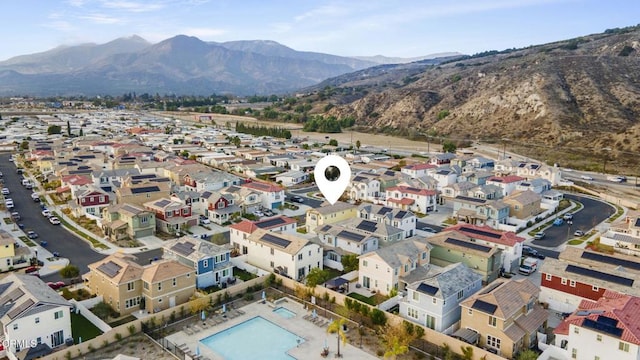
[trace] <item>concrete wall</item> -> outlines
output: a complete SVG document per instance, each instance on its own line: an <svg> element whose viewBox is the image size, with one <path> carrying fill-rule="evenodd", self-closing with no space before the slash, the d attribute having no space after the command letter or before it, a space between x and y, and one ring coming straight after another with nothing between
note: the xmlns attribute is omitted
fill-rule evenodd
<svg viewBox="0 0 640 360"><path fill-rule="evenodd" d="M68 301L74 305L76 310L75 309L76 314L80 314L92 323L104 333L108 332L113 328L105 322L90 311L89 308L84 305L84 302L79 302L73 299ZM89 300L96 299L93 298Z"/></svg>

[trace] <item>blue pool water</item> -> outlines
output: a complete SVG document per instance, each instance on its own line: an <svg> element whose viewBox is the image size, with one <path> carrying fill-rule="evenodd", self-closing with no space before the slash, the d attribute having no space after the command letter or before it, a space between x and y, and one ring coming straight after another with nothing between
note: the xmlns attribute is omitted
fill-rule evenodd
<svg viewBox="0 0 640 360"><path fill-rule="evenodd" d="M257 316L221 332L210 336L199 341L204 345L210 348L227 360L265 359L266 360L287 360L296 359L285 353L290 349L298 346L298 341L303 342L304 340L298 336L279 326L261 317Z"/></svg>
<svg viewBox="0 0 640 360"><path fill-rule="evenodd" d="M276 313L282 317L285 318L289 319L295 317L296 313L284 307L278 307L274 309L273 312Z"/></svg>

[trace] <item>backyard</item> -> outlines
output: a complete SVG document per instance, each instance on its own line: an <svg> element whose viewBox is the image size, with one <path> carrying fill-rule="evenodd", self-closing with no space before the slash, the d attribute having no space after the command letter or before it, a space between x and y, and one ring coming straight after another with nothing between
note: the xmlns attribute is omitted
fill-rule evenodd
<svg viewBox="0 0 640 360"><path fill-rule="evenodd" d="M102 334L102 331L99 329L88 320L83 315L72 312L71 315L71 324L73 337L76 344L85 341L92 339Z"/></svg>

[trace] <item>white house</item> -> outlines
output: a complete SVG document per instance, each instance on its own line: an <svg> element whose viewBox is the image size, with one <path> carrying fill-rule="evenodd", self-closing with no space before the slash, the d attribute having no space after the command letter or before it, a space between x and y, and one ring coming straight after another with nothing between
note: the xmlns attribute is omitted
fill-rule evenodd
<svg viewBox="0 0 640 360"><path fill-rule="evenodd" d="M393 290L402 290L400 279L405 276L418 267L429 264L431 245L424 239L420 239L414 238L396 242L390 245L371 252L366 253L358 257L359 261L358 281L363 287L372 291L376 291L384 295L388 295Z"/></svg>
<svg viewBox="0 0 640 360"><path fill-rule="evenodd" d="M342 256L346 254L353 254L360 255L378 249L381 241L379 237L374 234L368 234L357 232L339 225L333 224L328 224L315 229L324 251L324 265L341 271L343 270L342 261Z"/></svg>
<svg viewBox="0 0 640 360"><path fill-rule="evenodd" d="M249 249L248 237L259 229L275 232L283 232L296 233L297 227L297 223L294 219L284 216L275 217L256 221L244 220L238 223L232 224L230 227L230 243L237 252L241 254L247 254Z"/></svg>
<svg viewBox="0 0 640 360"><path fill-rule="evenodd" d="M415 179L416 178L424 177L428 174L428 170L437 168L437 166L432 164L424 163L419 163L417 164L413 164L405 166L401 169L401 173L405 174Z"/></svg>
<svg viewBox="0 0 640 360"><path fill-rule="evenodd" d="M302 282L312 268L323 268L323 252L321 246L308 240L289 233L276 233L261 229L252 233L248 238L248 246L247 262L256 267L301 281Z"/></svg>
<svg viewBox="0 0 640 360"><path fill-rule="evenodd" d="M443 268L432 264L417 269L402 279L407 282L406 293L399 305L399 315L406 319L440 332L450 334L455 330L454 325L460 321L461 313L459 303L482 288L482 277L462 263L454 263Z"/></svg>
<svg viewBox="0 0 640 360"><path fill-rule="evenodd" d="M488 179L487 180L486 184L490 185L494 185L500 187L505 197L514 192L519 184L526 180L522 177L514 175L509 175L507 176L500 176L502 177L495 176Z"/></svg>
<svg viewBox="0 0 640 360"><path fill-rule="evenodd" d="M260 196L262 206L268 209L275 209L284 204L285 198L284 189L279 186L261 182L253 181L246 183L242 184L242 188L250 189L255 192L257 192Z"/></svg>
<svg viewBox="0 0 640 360"><path fill-rule="evenodd" d="M299 184L304 182L309 179L309 174L301 171L291 170L293 171L288 171L275 176L276 182L280 183L285 186L291 186Z"/></svg>
<svg viewBox="0 0 640 360"><path fill-rule="evenodd" d="M417 218L413 212L409 211L401 210L374 204L362 203L358 209L358 217L362 219L373 221L386 224L403 230L405 238L412 237L415 233L417 222Z"/></svg>
<svg viewBox="0 0 640 360"><path fill-rule="evenodd" d="M385 197L387 206L404 210L409 210L425 214L428 212L435 211L437 206L437 192L433 190L422 189L399 185L400 186L391 187L386 190Z"/></svg>
<svg viewBox="0 0 640 360"><path fill-rule="evenodd" d="M3 279L0 285L0 305L2 309L0 319L3 331L0 337L4 346L8 346L3 350L8 358L12 360L22 359L26 357L25 351L33 351L37 349L44 354L50 353L52 349L64 345L66 339L72 338L70 312L71 304L55 291L48 286L37 276L13 273Z"/></svg>
<svg viewBox="0 0 640 360"><path fill-rule="evenodd" d="M457 182L458 173L454 170L450 168L441 168L431 171L430 174L437 182L437 190L442 191L442 188L453 184Z"/></svg>
<svg viewBox="0 0 640 360"><path fill-rule="evenodd" d="M346 189L350 199L356 201L365 201L374 202L381 194L381 185L377 174L362 172L353 177L350 186Z"/></svg>

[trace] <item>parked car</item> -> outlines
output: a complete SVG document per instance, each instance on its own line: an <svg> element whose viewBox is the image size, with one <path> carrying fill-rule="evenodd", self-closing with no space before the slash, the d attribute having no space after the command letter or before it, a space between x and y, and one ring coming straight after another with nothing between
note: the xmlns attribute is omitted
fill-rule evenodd
<svg viewBox="0 0 640 360"><path fill-rule="evenodd" d="M47 218L52 216L52 214L50 210L46 209L44 209L41 213L44 217L48 217Z"/></svg>
<svg viewBox="0 0 640 360"><path fill-rule="evenodd" d="M40 245L43 247L47 247L48 243L47 241L43 240L41 242L40 240Z"/></svg>
<svg viewBox="0 0 640 360"><path fill-rule="evenodd" d="M27 237L30 239L35 239L39 237L39 236L35 231L29 230L27 233Z"/></svg>
<svg viewBox="0 0 640 360"><path fill-rule="evenodd" d="M573 218L573 214L571 213L567 213L563 215L563 219L566 221L568 220L572 220Z"/></svg>
<svg viewBox="0 0 640 360"><path fill-rule="evenodd" d="M275 215L274 212L269 209L264 209L266 210L263 210L264 215L267 216L273 216Z"/></svg>
<svg viewBox="0 0 640 360"><path fill-rule="evenodd" d="M538 252L537 250L525 245L524 247L523 245L522 256L527 257L533 257L544 260L546 257L546 256Z"/></svg>
<svg viewBox="0 0 640 360"><path fill-rule="evenodd" d="M258 217L263 217L264 215L264 213L260 212L262 211L256 210L254 212L253 210L253 215L254 215Z"/></svg>
<svg viewBox="0 0 640 360"><path fill-rule="evenodd" d="M203 215L200 215L199 218L199 223L202 224L210 224L211 222L209 218Z"/></svg>
<svg viewBox="0 0 640 360"><path fill-rule="evenodd" d="M581 237L585 235L584 231L580 230L576 230L574 233L574 237L575 236Z"/></svg>
<svg viewBox="0 0 640 360"><path fill-rule="evenodd" d="M60 257L60 253L58 252L54 252L52 253L53 257L59 258Z"/></svg>
<svg viewBox="0 0 640 360"><path fill-rule="evenodd" d="M5 187L4 189L3 187L1 191L3 195L10 195L10 191L9 189Z"/></svg>
<svg viewBox="0 0 640 360"><path fill-rule="evenodd" d="M419 229L423 231L425 231L431 233L436 233L438 232L434 229L430 227L426 226L423 227Z"/></svg>
<svg viewBox="0 0 640 360"><path fill-rule="evenodd" d="M538 232L534 235L534 239L539 240L543 239L546 235L544 232Z"/></svg>
<svg viewBox="0 0 640 360"><path fill-rule="evenodd" d="M40 198L38 194L36 193L32 193L31 196L32 200L36 202L40 202Z"/></svg>
<svg viewBox="0 0 640 360"><path fill-rule="evenodd" d="M53 216L52 216L50 217L49 218L49 222L54 225L60 225L61 222L60 221L57 217Z"/></svg>
<svg viewBox="0 0 640 360"><path fill-rule="evenodd" d="M25 273L30 273L37 272L38 270L37 266L30 266L25 269Z"/></svg>
<svg viewBox="0 0 640 360"><path fill-rule="evenodd" d="M17 212L12 212L11 215L12 220L15 222L19 221L21 218L20 214Z"/></svg>
<svg viewBox="0 0 640 360"><path fill-rule="evenodd" d="M10 198L6 198L5 201L5 207L9 210L10 210L14 208L14 203L12 199Z"/></svg>
<svg viewBox="0 0 640 360"><path fill-rule="evenodd" d="M553 221L553 225L556 226L560 226L564 224L564 220L561 218L557 218Z"/></svg>
<svg viewBox="0 0 640 360"><path fill-rule="evenodd" d="M304 199L302 197L295 195L290 197L290 201L293 202L300 203L304 203Z"/></svg>

